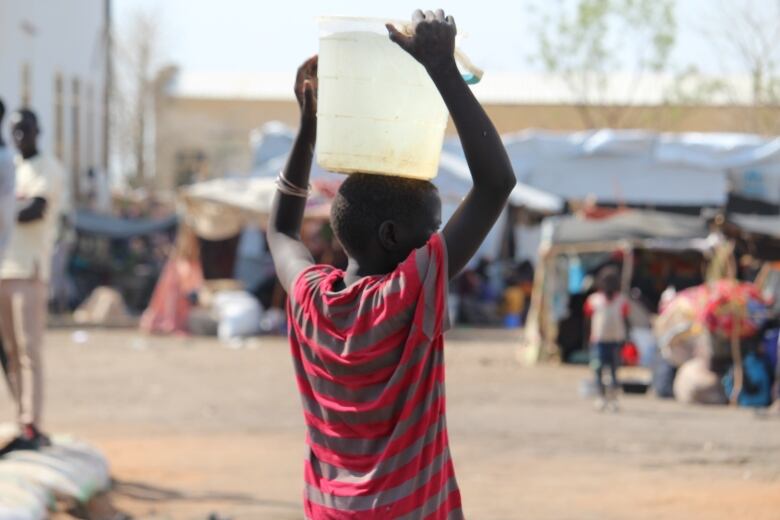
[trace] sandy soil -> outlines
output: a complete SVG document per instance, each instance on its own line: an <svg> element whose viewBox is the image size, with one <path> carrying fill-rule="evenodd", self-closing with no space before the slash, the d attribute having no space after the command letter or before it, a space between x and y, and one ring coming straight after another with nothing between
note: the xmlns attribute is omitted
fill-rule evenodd
<svg viewBox="0 0 780 520"><path fill-rule="evenodd" d="M544 519L611 520L641 519L780 520L780 420L744 410L684 406L646 396L624 398L620 414L600 414L578 396L579 382L589 374L582 367L520 367L514 360L512 337L483 331L456 332L449 338L447 355L449 423L453 455L468 518L480 520ZM128 331L91 331L87 343L75 344L69 331L55 331L47 336L47 429L73 433L99 446L111 461L116 484L108 499L118 510L145 519L206 519L213 513L217 519L302 519L300 499L304 431L287 348L282 339L261 339L238 351L210 340L146 338ZM0 391L0 420L11 420L12 409L4 390Z"/></svg>

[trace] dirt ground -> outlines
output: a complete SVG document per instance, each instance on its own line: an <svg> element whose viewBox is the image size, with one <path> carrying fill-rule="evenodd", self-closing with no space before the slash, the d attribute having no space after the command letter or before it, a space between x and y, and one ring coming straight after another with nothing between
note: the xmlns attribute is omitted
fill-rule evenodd
<svg viewBox="0 0 780 520"><path fill-rule="evenodd" d="M523 367L514 361L513 337L487 331L455 331L447 343L448 410L451 445L468 518L479 520L547 519L606 520L673 519L780 520L780 419L728 408L689 407L644 396L623 398L620 414L597 413L578 394L578 386L588 373L583 367ZM207 340L144 337L124 331L90 331L86 342L75 343L71 331L51 331L47 339L47 428L51 431L72 433L97 445L110 459L116 484L109 497L114 507L139 519L232 519L302 519L301 496L304 429L290 361L284 339L259 339L238 350ZM4 389L0 393L0 420L10 420L14 414Z"/></svg>

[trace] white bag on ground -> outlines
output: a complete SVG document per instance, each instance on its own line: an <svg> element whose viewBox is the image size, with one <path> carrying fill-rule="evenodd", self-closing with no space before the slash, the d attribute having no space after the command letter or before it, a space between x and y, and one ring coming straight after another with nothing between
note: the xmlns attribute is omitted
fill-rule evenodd
<svg viewBox="0 0 780 520"><path fill-rule="evenodd" d="M263 312L263 316L260 325L262 332L268 334L282 331L285 324L286 318L284 311L276 308L270 308Z"/></svg>
<svg viewBox="0 0 780 520"><path fill-rule="evenodd" d="M687 361L678 369L673 386L675 399L680 402L688 404L726 404L727 400L719 376L710 370L708 360L697 357Z"/></svg>
<svg viewBox="0 0 780 520"><path fill-rule="evenodd" d="M45 520L48 516L48 504L51 498L45 489L18 476L0 474L0 518L8 520Z"/></svg>
<svg viewBox="0 0 780 520"><path fill-rule="evenodd" d="M38 451L20 451L14 452L0 459L0 520L42 520L49 517L47 509L57 502L86 504L96 495L109 489L111 480L108 460L96 449L81 441L76 440L68 436L58 435L52 437L52 446L43 448ZM15 428L2 425L0 429L0 437L7 437L6 432L14 432Z"/></svg>
<svg viewBox="0 0 780 520"><path fill-rule="evenodd" d="M213 308L218 320L218 338L223 341L253 336L261 333L261 322L263 315L263 310L259 302L250 294L244 291L228 291L219 293L214 297Z"/></svg>

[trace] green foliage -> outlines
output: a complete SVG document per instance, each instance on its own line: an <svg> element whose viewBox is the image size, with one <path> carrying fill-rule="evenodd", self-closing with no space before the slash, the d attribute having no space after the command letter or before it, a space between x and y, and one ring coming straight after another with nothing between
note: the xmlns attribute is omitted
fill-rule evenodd
<svg viewBox="0 0 780 520"><path fill-rule="evenodd" d="M662 73L669 67L670 57L676 41L677 26L673 0L577 0L561 3L555 16L543 18L542 28L538 31L539 51L536 61L540 63L547 73L561 77L575 96L581 106L586 125L591 126L596 123L588 107L604 104L609 84L609 75L617 72L634 74L638 79L644 73ZM605 123L615 123L613 116Z"/></svg>
<svg viewBox="0 0 780 520"><path fill-rule="evenodd" d="M776 43L780 34L780 2L764 0L713 0L711 10L702 14L700 31L712 52L718 57L722 70L720 76L716 78L700 74L695 66L690 66L676 77L675 85L666 94L667 101L679 105L719 104L742 108L742 114L736 121L743 131L772 135L780 133L778 113L780 109L780 52Z"/></svg>
<svg viewBox="0 0 780 520"><path fill-rule="evenodd" d="M715 102L727 102L732 95L732 88L725 79L702 76L697 67L690 66L675 76L675 81L665 93L666 102L672 104L683 106L689 106Z"/></svg>

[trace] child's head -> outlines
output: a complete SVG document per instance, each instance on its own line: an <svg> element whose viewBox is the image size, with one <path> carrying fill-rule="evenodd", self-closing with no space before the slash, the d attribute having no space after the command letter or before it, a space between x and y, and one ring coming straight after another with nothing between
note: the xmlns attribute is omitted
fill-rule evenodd
<svg viewBox="0 0 780 520"><path fill-rule="evenodd" d="M610 265L600 269L597 280L597 289L608 294L616 294L620 289L621 281L619 271L615 266Z"/></svg>
<svg viewBox="0 0 780 520"><path fill-rule="evenodd" d="M361 174L351 174L342 184L331 208L331 219L334 232L347 254L362 266L380 272L390 272L415 249L424 245L433 233L437 231L441 223L441 204L436 187L427 181L379 175Z"/></svg>

